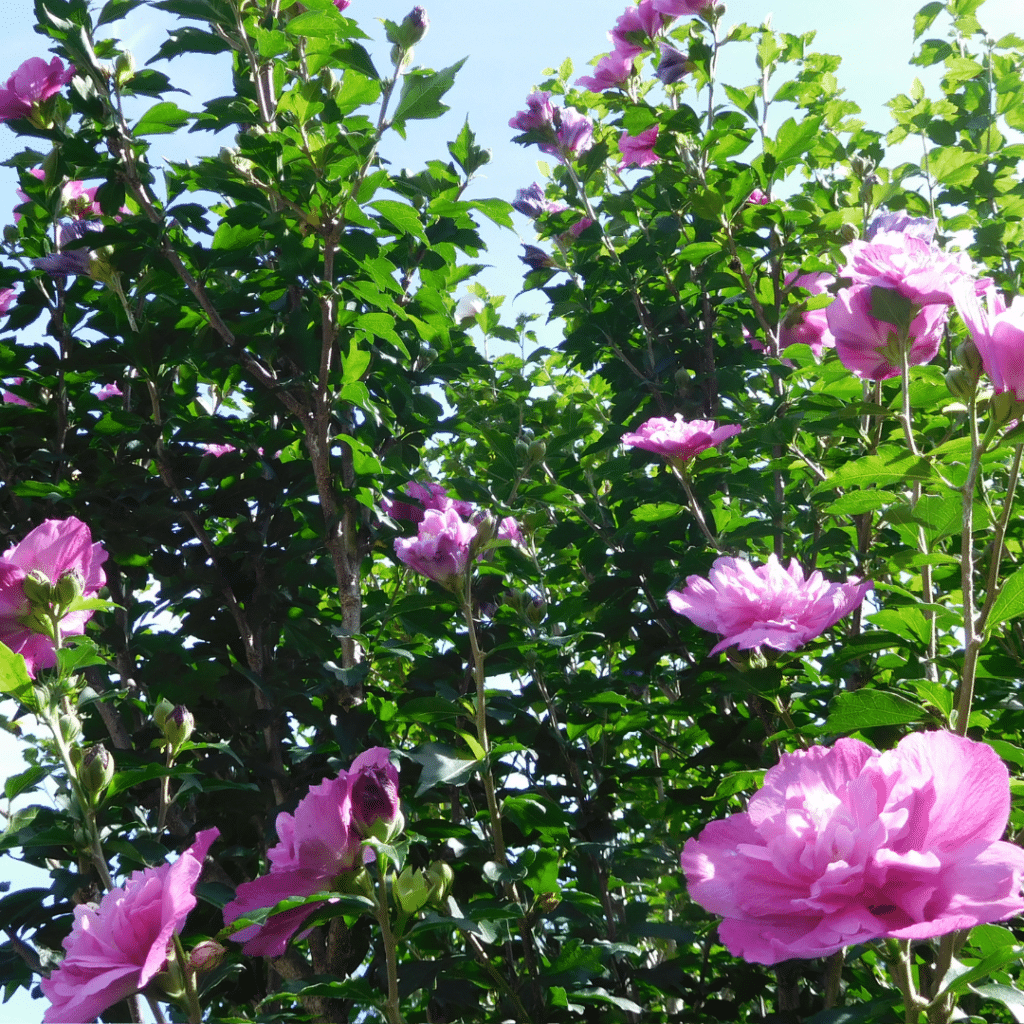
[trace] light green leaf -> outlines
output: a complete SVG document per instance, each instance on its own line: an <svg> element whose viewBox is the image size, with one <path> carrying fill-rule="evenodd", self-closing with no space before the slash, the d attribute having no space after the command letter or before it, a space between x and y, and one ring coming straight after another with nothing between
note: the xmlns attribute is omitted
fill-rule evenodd
<svg viewBox="0 0 1024 1024"><path fill-rule="evenodd" d="M867 728L905 724L927 718L927 712L922 706L897 694L871 689L862 689L857 691L840 693L834 700L825 727L825 733L848 733Z"/></svg>
<svg viewBox="0 0 1024 1024"><path fill-rule="evenodd" d="M455 64L438 72L416 73L407 74L404 79L400 99L393 118L393 123L398 129L409 119L431 119L439 117L450 109L440 102L440 98L448 92L454 83L455 76L465 62L466 57Z"/></svg>
<svg viewBox="0 0 1024 1024"><path fill-rule="evenodd" d="M134 127L134 135L142 136L173 133L185 125L193 115L181 109L174 103L170 101L163 101L155 105L146 111Z"/></svg>

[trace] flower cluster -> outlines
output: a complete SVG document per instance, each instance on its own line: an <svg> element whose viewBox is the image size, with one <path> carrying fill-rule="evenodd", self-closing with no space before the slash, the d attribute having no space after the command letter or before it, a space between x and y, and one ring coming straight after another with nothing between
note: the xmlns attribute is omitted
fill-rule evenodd
<svg viewBox="0 0 1024 1024"><path fill-rule="evenodd" d="M843 738L831 746L784 754L744 812L712 823L686 844L681 859L691 897L705 909L724 918L718 934L730 952L749 961L772 965L787 959L825 957L847 946L880 938L923 939L1007 918L1023 911L1024 849L1002 840L1010 809L1008 772L997 754L989 746L946 732L910 734L892 750L880 754L859 740Z"/></svg>
<svg viewBox="0 0 1024 1024"><path fill-rule="evenodd" d="M350 769L311 788L292 813L279 813L276 823L279 842L267 853L271 866L269 874L237 886L235 899L224 907L224 920L226 925L258 909L267 908L292 897L308 897L320 892L336 891L338 877L374 860L373 850L363 845L363 838L384 829L389 836L399 833L402 827L398 793L398 774L387 748L374 747L355 758ZM313 901L269 917L264 924L241 929L232 937L243 944L244 954L273 957L284 953L288 940L324 901Z"/></svg>
<svg viewBox="0 0 1024 1024"><path fill-rule="evenodd" d="M543 137L538 143L541 150L566 162L589 150L593 143L593 123L587 116L572 108L564 108L551 104L549 91L536 91L527 96L527 110L518 112L509 122L509 126L523 133L538 133Z"/></svg>
<svg viewBox="0 0 1024 1024"><path fill-rule="evenodd" d="M900 373L904 351L909 365L928 363L937 353L955 288L971 274L960 255L943 252L931 238L935 223L911 218L889 219L869 227L866 240L854 239L843 248L846 263L835 276L851 282L827 308L827 320L840 359L849 370L867 379L886 379Z"/></svg>
<svg viewBox="0 0 1024 1024"><path fill-rule="evenodd" d="M52 623L46 620L50 609L71 604L71 597L94 597L107 580L101 566L108 556L101 543L93 543L89 527L73 516L65 520L46 520L0 557L0 641L24 657L28 673L34 676L37 669L56 665L56 652ZM82 634L93 611L71 609L58 618L61 635ZM46 609L38 607L45 597L49 598Z"/></svg>
<svg viewBox="0 0 1024 1024"><path fill-rule="evenodd" d="M163 971L174 954L173 939L196 904L195 890L207 852L220 833L215 827L198 833L194 844L173 863L134 872L122 886L108 890L97 907L84 904L75 906L73 930L63 943L67 955L57 970L41 981L41 987L50 1004L43 1018L44 1024L67 1024L95 1020L104 1010L123 999L145 989L158 973Z"/></svg>
<svg viewBox="0 0 1024 1024"><path fill-rule="evenodd" d="M669 602L674 611L689 618L696 626L724 637L709 653L714 654L734 645L740 649L768 647L781 651L792 651L818 636L858 606L872 587L871 582L837 584L826 581L817 570L805 579L802 567L793 559L786 570L773 553L765 564L755 569L744 559L721 557L716 560L707 579L695 575L689 576L684 590L668 592Z"/></svg>

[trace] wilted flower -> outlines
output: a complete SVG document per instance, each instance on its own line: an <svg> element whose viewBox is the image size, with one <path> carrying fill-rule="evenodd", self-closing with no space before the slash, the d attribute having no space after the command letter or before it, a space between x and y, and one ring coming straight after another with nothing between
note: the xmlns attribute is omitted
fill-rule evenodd
<svg viewBox="0 0 1024 1024"><path fill-rule="evenodd" d="M622 133L618 141L619 147L623 158L622 166L629 166L644 167L657 163L660 159L654 152L654 146L658 136L659 126L656 124L633 137L628 131Z"/></svg>
<svg viewBox="0 0 1024 1024"><path fill-rule="evenodd" d="M396 538L395 551L397 558L414 570L454 591L458 590L465 575L471 554L470 548L477 535L477 526L464 522L454 507L442 512L432 509L425 511L423 520L419 524L417 538Z"/></svg>
<svg viewBox="0 0 1024 1024"><path fill-rule="evenodd" d="M661 56L654 74L663 84L667 85L676 83L692 70L692 65L687 55L683 53L669 43L663 41L659 44Z"/></svg>
<svg viewBox="0 0 1024 1024"><path fill-rule="evenodd" d="M582 76L576 79L576 85L581 85L593 92L601 92L608 89L619 87L628 81L633 72L634 57L633 53L614 50L601 58L594 67L593 74L589 76Z"/></svg>
<svg viewBox="0 0 1024 1024"><path fill-rule="evenodd" d="M833 302L825 309L828 327L834 337L837 354L845 367L863 378L881 381L901 373L900 348L903 342L899 328L872 315L873 304L872 285L858 285L840 291ZM931 304L923 307L910 324L907 341L909 366L928 363L938 352L947 315L946 306L939 304Z"/></svg>
<svg viewBox="0 0 1024 1024"><path fill-rule="evenodd" d="M373 850L362 847L362 837L353 819L352 793L354 784L362 772L375 770L381 763L381 751L386 757L387 749L377 747L366 751L354 760L350 769L311 788L292 814L285 812L278 815L276 825L279 843L267 852L271 867L268 874L237 886L235 899L224 907L224 920L226 925L255 910L272 906L291 897L301 897L335 889L337 877L374 860ZM276 956L283 953L290 938L323 902L312 902L269 917L264 924L247 927L233 934L233 940L244 943L243 952L251 956Z"/></svg>
<svg viewBox="0 0 1024 1024"><path fill-rule="evenodd" d="M93 543L89 528L77 518L72 517L65 520L47 520L33 530L18 544L10 548L0 559L0 640L13 651L24 656L29 674L33 676L38 668L52 667L57 663L54 639L24 624L33 614L32 605L24 590L25 581L33 574L33 579L44 579L54 586L71 573L81 579L83 597L94 597L106 581L102 566L108 555L100 542ZM93 611L70 611L59 621L62 636L82 634Z"/></svg>
<svg viewBox="0 0 1024 1024"><path fill-rule="evenodd" d="M119 397L123 397L123 393L116 383L109 383L101 386L96 392L96 396L99 401L106 401L112 398Z"/></svg>
<svg viewBox="0 0 1024 1024"><path fill-rule="evenodd" d="M333 4L339 12L343 12L350 6L351 0L333 0Z"/></svg>
<svg viewBox="0 0 1024 1024"><path fill-rule="evenodd" d="M983 305L971 283L966 281L954 290L954 298L957 309L965 323L981 358L984 370L991 380L995 393L1010 391L1019 400L1024 400L1024 297L1016 295L1008 308L993 282L989 282L982 296Z"/></svg>
<svg viewBox="0 0 1024 1024"><path fill-rule="evenodd" d="M0 314L6 313L13 304L17 295L16 289L11 288L0 289Z"/></svg>
<svg viewBox="0 0 1024 1024"><path fill-rule="evenodd" d="M527 188L517 190L512 205L514 209L528 217L535 218L544 213L555 213L565 211L568 207L563 203L546 199L543 191L536 182Z"/></svg>
<svg viewBox="0 0 1024 1024"><path fill-rule="evenodd" d="M782 754L780 763L767 772L762 788L751 798L747 811L713 822L685 845L681 860L691 898L712 913L723 917L718 936L733 955L769 966L791 958L827 957L846 946L883 938L921 940L1008 918L1024 910L1021 894L1024 850L1002 839L1011 807L1007 769L990 746L947 732L927 732L908 735L892 750L880 753L858 740L843 737L832 746Z"/></svg>
<svg viewBox="0 0 1024 1024"><path fill-rule="evenodd" d="M30 57L9 78L4 88L0 88L0 121L27 118L33 114L36 106L53 96L74 77L75 71L73 66L65 68L61 60L55 56L49 64L39 57Z"/></svg>
<svg viewBox="0 0 1024 1024"><path fill-rule="evenodd" d="M173 953L173 935L179 932L197 901L194 892L206 854L219 832L214 828L198 833L194 844L173 863L132 873L123 887L116 887L105 894L97 908L81 904L75 907L73 931L63 942L67 955L57 970L39 983L50 1004L42 1020L47 1024L67 1024L95 1020L106 1008L143 989L164 969Z"/></svg>
<svg viewBox="0 0 1024 1024"><path fill-rule="evenodd" d="M591 148L593 141L593 123L589 117L572 108L561 109L558 127L556 132L557 146L540 146L541 150L564 160L578 156Z"/></svg>
<svg viewBox="0 0 1024 1024"><path fill-rule="evenodd" d="M555 266L555 262L550 255L543 250L536 246L523 244L524 254L518 258L533 271L551 268Z"/></svg>
<svg viewBox="0 0 1024 1024"><path fill-rule="evenodd" d="M96 276L97 269L94 265L94 251L87 247L79 247L64 251L67 245L84 237L89 232L102 230L102 225L88 221L78 220L70 223L60 223L58 230L58 251L47 256L31 259L34 266L54 276L62 277L70 274Z"/></svg>
<svg viewBox="0 0 1024 1024"><path fill-rule="evenodd" d="M739 433L742 428L737 425L728 425L716 428L714 421L685 421L679 413L672 419L655 417L644 422L635 433L627 433L622 436L622 444L644 449L671 459L689 460L705 449L716 447L729 438Z"/></svg>
<svg viewBox="0 0 1024 1024"><path fill-rule="evenodd" d="M794 558L786 570L773 553L766 563L756 569L745 559L721 557L714 562L708 579L691 574L683 591L669 591L668 598L673 611L686 616L699 627L724 637L711 651L712 655L733 646L743 649L768 647L781 651L793 651L818 636L859 605L872 586L871 582L830 583L817 570L807 578Z"/></svg>

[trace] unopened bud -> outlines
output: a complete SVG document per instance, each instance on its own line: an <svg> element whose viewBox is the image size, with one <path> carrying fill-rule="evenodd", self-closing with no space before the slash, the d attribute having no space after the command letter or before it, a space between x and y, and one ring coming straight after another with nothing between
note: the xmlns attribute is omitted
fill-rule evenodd
<svg viewBox="0 0 1024 1024"><path fill-rule="evenodd" d="M861 236L858 228L855 224L849 223L844 223L840 229L840 236L848 243L856 240Z"/></svg>
<svg viewBox="0 0 1024 1024"><path fill-rule="evenodd" d="M152 717L157 726L163 729L164 722L175 706L168 699L161 699L152 712Z"/></svg>
<svg viewBox="0 0 1024 1024"><path fill-rule="evenodd" d="M61 608L65 609L75 601L83 596L85 588L84 575L76 568L72 568L60 577L53 589L56 602Z"/></svg>
<svg viewBox="0 0 1024 1024"><path fill-rule="evenodd" d="M1021 404L1012 392L1005 391L993 395L990 404L990 410L993 421L999 426L1014 418L1021 418Z"/></svg>
<svg viewBox="0 0 1024 1024"><path fill-rule="evenodd" d="M546 454L546 443L539 439L532 442L529 446L527 452L527 463L534 464L542 461Z"/></svg>
<svg viewBox="0 0 1024 1024"><path fill-rule="evenodd" d="M165 718L160 727L173 751L177 751L190 737L194 728L194 717L184 705L175 705Z"/></svg>
<svg viewBox="0 0 1024 1024"><path fill-rule="evenodd" d="M546 611L546 602L539 594L526 604L524 611L527 619L534 625L538 625L543 621Z"/></svg>
<svg viewBox="0 0 1024 1024"><path fill-rule="evenodd" d="M476 529L476 534L470 545L470 556L474 555L494 538L497 527L497 522L495 518L487 513L479 516L474 522Z"/></svg>
<svg viewBox="0 0 1024 1024"><path fill-rule="evenodd" d="M73 742L82 734L82 726L81 721L77 714L72 712L60 715L58 720L60 732L64 740L69 743Z"/></svg>
<svg viewBox="0 0 1024 1024"><path fill-rule="evenodd" d="M196 945L190 952L188 961L191 968L198 972L204 972L212 970L220 964L226 952L226 948L214 940L205 940Z"/></svg>
<svg viewBox="0 0 1024 1024"><path fill-rule="evenodd" d="M957 347L954 354L955 358L959 365L977 377L983 372L983 363L981 355L975 343L971 340L967 340Z"/></svg>
<svg viewBox="0 0 1024 1024"><path fill-rule="evenodd" d="M960 366L954 366L945 373L945 381L951 394L960 401L967 403L976 391L977 379L972 373Z"/></svg>
<svg viewBox="0 0 1024 1024"><path fill-rule="evenodd" d="M395 44L396 49L409 50L419 42L425 35L429 27L429 21L425 9L421 6L417 6L397 25L391 22L385 22L387 40Z"/></svg>
<svg viewBox="0 0 1024 1024"><path fill-rule="evenodd" d="M557 894L553 893L543 893L538 897L537 904L538 910L543 914L549 914L557 908L561 901Z"/></svg>
<svg viewBox="0 0 1024 1024"><path fill-rule="evenodd" d="M40 570L32 570L25 578L22 583L23 593L32 605L43 606L49 606L53 600L53 589L49 578Z"/></svg>
<svg viewBox="0 0 1024 1024"><path fill-rule="evenodd" d="M336 891L343 894L360 895L372 900L374 896L374 886L372 878L364 866L357 870L343 873L335 881Z"/></svg>
<svg viewBox="0 0 1024 1024"><path fill-rule="evenodd" d="M18 229L15 225L9 224L3 228L3 236L5 241L12 244L17 242L20 238L20 234Z"/></svg>
<svg viewBox="0 0 1024 1024"><path fill-rule="evenodd" d="M850 160L850 166L856 176L862 179L873 172L875 168L875 162L870 158L855 154Z"/></svg>
<svg viewBox="0 0 1024 1024"><path fill-rule="evenodd" d="M452 888L455 877L454 872L450 865L443 861L433 861L423 874L428 886L427 902L438 909L442 909Z"/></svg>
<svg viewBox="0 0 1024 1024"><path fill-rule="evenodd" d="M108 750L100 743L83 750L77 769L79 781L84 791L94 804L98 804L114 775L115 769L114 759Z"/></svg>
<svg viewBox="0 0 1024 1024"><path fill-rule="evenodd" d="M117 56L114 63L114 70L116 81L119 86L127 83L134 77L135 71L135 61L132 52L126 50Z"/></svg>
<svg viewBox="0 0 1024 1024"><path fill-rule="evenodd" d="M520 461L526 461L529 450L529 445L521 439L517 439L514 444L514 450Z"/></svg>
<svg viewBox="0 0 1024 1024"><path fill-rule="evenodd" d="M394 896L404 914L414 914L429 900L430 890L422 871L406 867L394 881Z"/></svg>

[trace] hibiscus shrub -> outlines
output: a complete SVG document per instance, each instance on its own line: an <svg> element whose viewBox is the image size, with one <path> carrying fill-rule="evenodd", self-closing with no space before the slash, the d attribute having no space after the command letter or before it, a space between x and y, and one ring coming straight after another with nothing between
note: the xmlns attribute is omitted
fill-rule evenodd
<svg viewBox="0 0 1024 1024"><path fill-rule="evenodd" d="M37 21L54 54L27 61L0 90L0 120L25 138L17 221L5 230L0 278L0 519L10 544L0 560L0 680L6 729L21 739L28 767L7 780L2 852L45 871L42 883L0 897L0 976L42 997L46 1021L140 1019L144 998L179 1020L809 1022L1019 1020L1024 867L1013 773L1024 764L1020 705L1023 525L1015 504L1024 438L1020 144L1024 41L985 35L980 0L927 4L915 18L919 65L943 65L942 97L897 96L889 135L865 127L842 92L839 59L771 26L726 25L724 8L696 0L638 0L610 28L611 51L580 77L566 63L509 115L515 140L547 157L510 204L483 194L473 178L489 158L467 124L423 171L396 173L379 148L412 119L439 117L458 66L434 72L412 64L430 45L424 8L364 33L348 0L154 3L185 21L153 57L230 61L234 93L187 112L170 79L107 37L138 0L108 4L95 18L84 0L38 0ZM500 301L476 282L483 219L509 228L513 209L539 236L524 249L525 281L558 326L500 322ZM147 140L184 128L234 132L234 148L157 173ZM750 86L721 81L722 49L747 55ZM890 148L912 135L927 140L924 159L905 163Z"/></svg>

